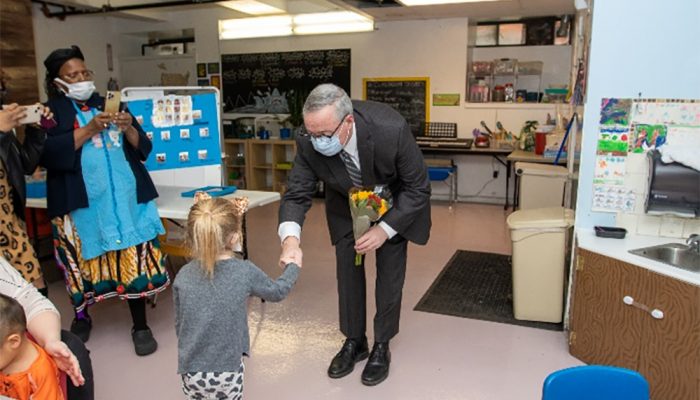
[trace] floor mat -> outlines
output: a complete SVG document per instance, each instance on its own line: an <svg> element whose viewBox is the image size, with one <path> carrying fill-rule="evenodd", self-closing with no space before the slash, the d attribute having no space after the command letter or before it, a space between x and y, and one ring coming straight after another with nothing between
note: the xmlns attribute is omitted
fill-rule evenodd
<svg viewBox="0 0 700 400"><path fill-rule="evenodd" d="M513 317L512 276L511 256L505 255L458 250L448 262L431 286L413 310L519 325L550 330L562 331L562 324L519 320Z"/></svg>

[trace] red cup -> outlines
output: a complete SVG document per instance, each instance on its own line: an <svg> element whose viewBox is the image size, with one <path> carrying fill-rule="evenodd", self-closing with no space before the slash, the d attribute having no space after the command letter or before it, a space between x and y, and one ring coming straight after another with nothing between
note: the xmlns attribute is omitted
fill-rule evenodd
<svg viewBox="0 0 700 400"><path fill-rule="evenodd" d="M546 139L547 133L543 132L536 132L535 135L535 154L539 155L543 155L546 145Z"/></svg>

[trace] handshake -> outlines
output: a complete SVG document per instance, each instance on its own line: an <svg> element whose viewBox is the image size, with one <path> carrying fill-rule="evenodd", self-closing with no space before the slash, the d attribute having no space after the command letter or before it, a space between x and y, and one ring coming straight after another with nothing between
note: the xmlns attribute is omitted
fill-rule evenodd
<svg viewBox="0 0 700 400"><path fill-rule="evenodd" d="M300 245L299 239L293 236L288 236L283 240L282 245L282 249L279 262L280 267L283 268L288 264L293 263L297 265L301 268L303 255L301 250Z"/></svg>

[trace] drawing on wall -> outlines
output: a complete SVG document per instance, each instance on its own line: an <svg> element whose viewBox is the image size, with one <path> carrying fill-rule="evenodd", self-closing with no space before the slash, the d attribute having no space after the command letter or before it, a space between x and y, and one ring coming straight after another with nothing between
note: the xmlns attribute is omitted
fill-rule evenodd
<svg viewBox="0 0 700 400"><path fill-rule="evenodd" d="M221 64L222 68L224 111L240 113L289 113L289 102L303 101L308 93L317 85L323 83L333 83L341 87L351 96L350 87L350 71L351 53L350 49L332 49L324 50L239 54L223 54Z"/></svg>
<svg viewBox="0 0 700 400"><path fill-rule="evenodd" d="M594 174L594 183L612 185L622 185L624 182L624 178L626 171L625 164L626 166L626 157L610 154L596 155L596 166Z"/></svg>
<svg viewBox="0 0 700 400"><path fill-rule="evenodd" d="M632 99L624 99L608 98L602 100L601 112L600 125L629 125L629 119L632 103Z"/></svg>
<svg viewBox="0 0 700 400"><path fill-rule="evenodd" d="M611 153L617 155L622 155L627 154L629 145L629 129L626 127L615 126L607 127L601 126L600 129L598 144L597 149L597 154Z"/></svg>
<svg viewBox="0 0 700 400"><path fill-rule="evenodd" d="M642 153L647 151L647 150L661 147L666 141L668 130L666 125L658 124L660 125L635 124L633 130L634 132L632 148L632 152L637 153Z"/></svg>

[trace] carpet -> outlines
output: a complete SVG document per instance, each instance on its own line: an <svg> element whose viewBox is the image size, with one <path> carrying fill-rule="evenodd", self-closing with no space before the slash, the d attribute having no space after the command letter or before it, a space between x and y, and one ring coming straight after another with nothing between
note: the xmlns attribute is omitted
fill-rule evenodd
<svg viewBox="0 0 700 400"><path fill-rule="evenodd" d="M511 256L505 255L458 250L449 261L413 310L510 324L558 331L562 331L562 324L532 321L516 320L513 315L512 282L512 275Z"/></svg>

